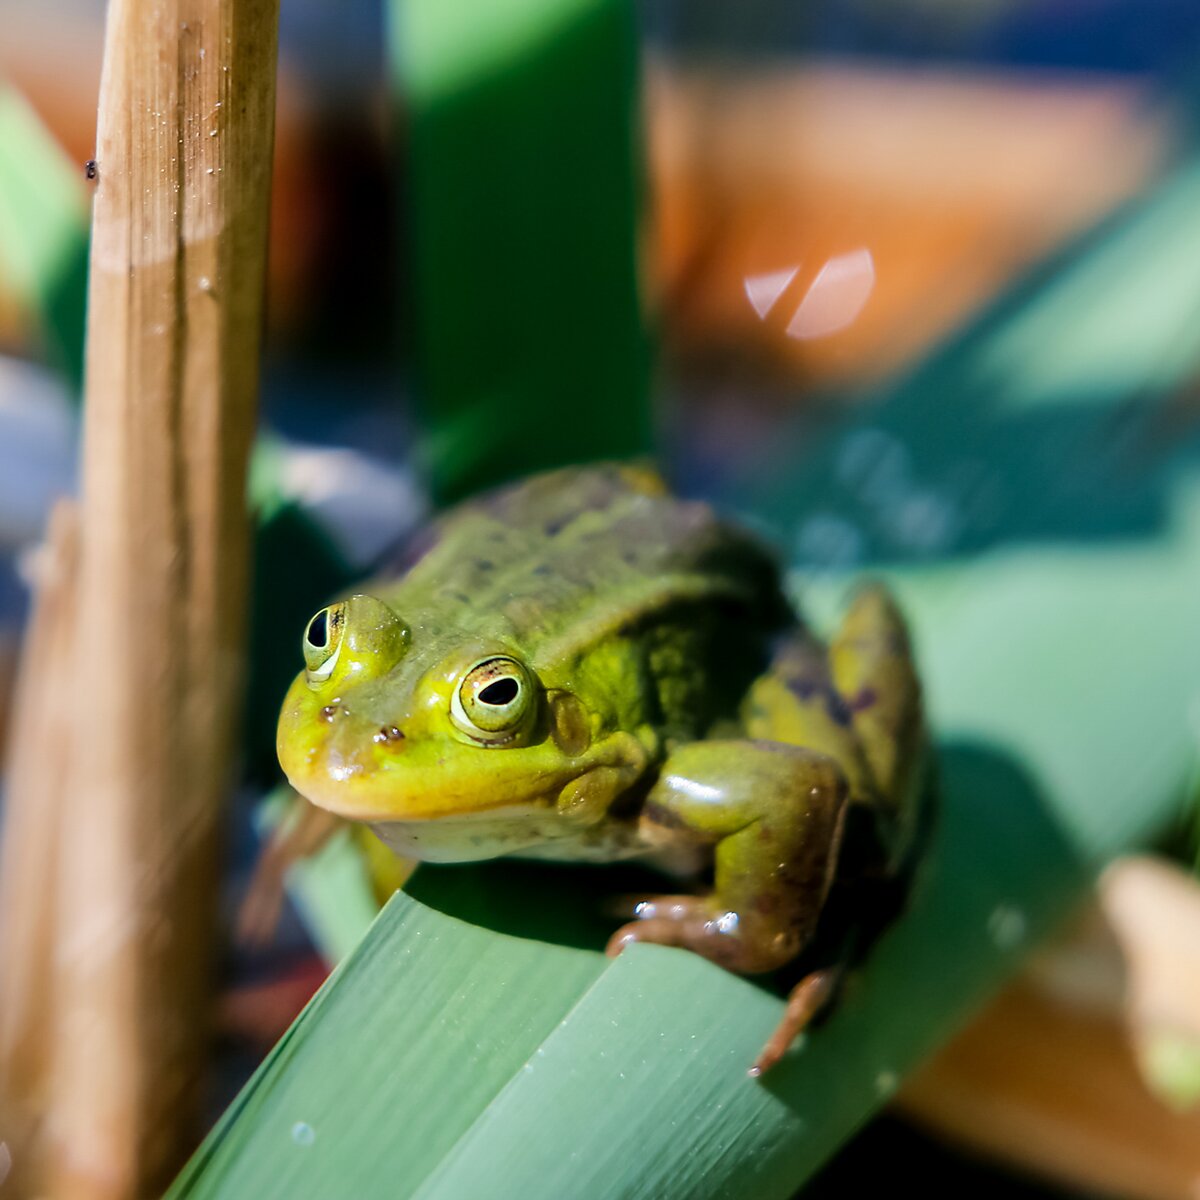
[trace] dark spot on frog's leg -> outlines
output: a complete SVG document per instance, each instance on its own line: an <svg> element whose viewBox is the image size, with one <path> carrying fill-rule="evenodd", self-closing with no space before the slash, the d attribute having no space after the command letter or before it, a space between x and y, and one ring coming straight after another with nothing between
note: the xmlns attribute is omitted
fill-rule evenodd
<svg viewBox="0 0 1200 1200"><path fill-rule="evenodd" d="M825 679L817 679L807 674L797 674L786 677L787 687L796 698L804 704L819 698L823 701L830 719L840 726L847 727L851 724L851 710L847 705L843 697Z"/></svg>
<svg viewBox="0 0 1200 1200"><path fill-rule="evenodd" d="M875 689L870 687L863 687L849 702L849 707L852 712L861 712L867 710L875 704L878 698Z"/></svg>
<svg viewBox="0 0 1200 1200"><path fill-rule="evenodd" d="M829 688L826 692L826 704L828 713L831 719L840 726L847 727L852 723L852 717L851 710L841 695L835 689Z"/></svg>

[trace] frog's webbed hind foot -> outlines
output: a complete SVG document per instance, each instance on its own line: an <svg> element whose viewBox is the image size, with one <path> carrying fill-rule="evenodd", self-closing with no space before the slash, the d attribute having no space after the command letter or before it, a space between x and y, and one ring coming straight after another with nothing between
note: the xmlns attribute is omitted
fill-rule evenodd
<svg viewBox="0 0 1200 1200"><path fill-rule="evenodd" d="M792 989L782 1018L747 1074L757 1078L778 1064L792 1044L808 1025L831 1001L841 983L843 968L834 966L815 970L807 975Z"/></svg>
<svg viewBox="0 0 1200 1200"><path fill-rule="evenodd" d="M740 974L756 974L773 970L781 953L796 953L789 943L786 947L779 945L780 939L756 927L752 921L747 929L737 912L723 910L711 897L691 895L663 895L640 900L635 907L635 919L619 928L609 940L605 951L610 957L618 955L629 943L640 941L686 949L699 954L725 969Z"/></svg>
<svg viewBox="0 0 1200 1200"><path fill-rule="evenodd" d="M737 914L717 912L710 898L690 895L666 895L641 900L636 907L636 919L617 930L610 939L606 951L610 957L618 954L631 942L644 941L687 949L705 956L721 967L740 974L755 974L764 970L764 959L754 936L738 940L734 928ZM842 982L844 967L835 965L810 971L791 990L783 1016L747 1073L756 1078L777 1065L808 1024L828 1006Z"/></svg>
<svg viewBox="0 0 1200 1200"><path fill-rule="evenodd" d="M309 804L293 793L293 803L279 824L270 833L254 865L251 877L236 917L235 937L238 944L247 947L261 947L270 942L278 925L284 907L285 879L293 864L317 854L345 823L333 814Z"/></svg>

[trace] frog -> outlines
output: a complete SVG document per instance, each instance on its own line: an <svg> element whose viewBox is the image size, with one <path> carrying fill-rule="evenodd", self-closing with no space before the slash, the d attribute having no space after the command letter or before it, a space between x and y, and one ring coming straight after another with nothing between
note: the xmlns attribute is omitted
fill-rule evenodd
<svg viewBox="0 0 1200 1200"><path fill-rule="evenodd" d="M588 862L680 856L707 864L712 884L697 890L636 897L607 945L610 956L637 942L684 948L738 975L768 975L798 961L814 939L830 897L846 880L899 878L912 858L929 752L920 685L905 621L887 588L875 582L856 589L830 641L820 639L788 601L778 561L766 543L699 500L677 497L646 464L605 463L547 471L465 501L437 518L356 592L317 611L303 632L304 667L286 693L278 723L277 756L293 789L325 813L368 826L396 855L425 862L461 862L508 855ZM750 1070L755 1076L773 1067L835 992L844 962L826 962L807 971L791 990L780 1024Z"/></svg>

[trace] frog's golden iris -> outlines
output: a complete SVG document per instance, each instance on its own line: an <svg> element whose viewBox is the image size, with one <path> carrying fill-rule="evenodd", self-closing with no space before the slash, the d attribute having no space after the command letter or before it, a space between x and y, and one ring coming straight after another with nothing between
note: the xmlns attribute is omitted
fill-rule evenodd
<svg viewBox="0 0 1200 1200"><path fill-rule="evenodd" d="M456 727L482 744L501 745L510 740L532 714L537 702L534 687L525 669L518 660L504 656L493 656L474 664L452 696L451 715Z"/></svg>
<svg viewBox="0 0 1200 1200"><path fill-rule="evenodd" d="M839 866L844 828L869 831L845 862L877 876L901 871L913 845L927 739L904 624L885 590L861 590L828 647L794 616L783 598L774 561L755 539L719 520L706 505L676 499L645 469L611 465L544 474L461 506L442 517L422 540L423 554L311 619L304 637L305 667L285 699L277 736L281 763L296 789L323 808L370 823L390 845L409 855L446 862L518 852L556 858L613 859L678 846L711 851L716 869L709 894L649 898L609 944L613 953L635 939L689 948L739 973L770 971L792 960L810 942ZM795 989L786 1018L755 1068L773 1064L828 992L829 972L817 971Z"/></svg>

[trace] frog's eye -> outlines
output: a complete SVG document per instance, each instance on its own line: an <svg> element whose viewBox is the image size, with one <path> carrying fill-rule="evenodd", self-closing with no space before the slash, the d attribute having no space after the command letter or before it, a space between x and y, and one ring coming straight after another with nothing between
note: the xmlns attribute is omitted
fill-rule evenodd
<svg viewBox="0 0 1200 1200"><path fill-rule="evenodd" d="M453 695L451 702L451 717L460 730L473 737L493 743L507 741L519 730L532 710L534 703L534 691L527 671L517 660L507 657L492 657L476 664L470 669Z"/></svg>
<svg viewBox="0 0 1200 1200"><path fill-rule="evenodd" d="M345 604L337 604L320 610L310 621L306 629L303 641L303 649L306 665L308 682L313 685L320 684L329 679L337 663L341 649L345 624Z"/></svg>

